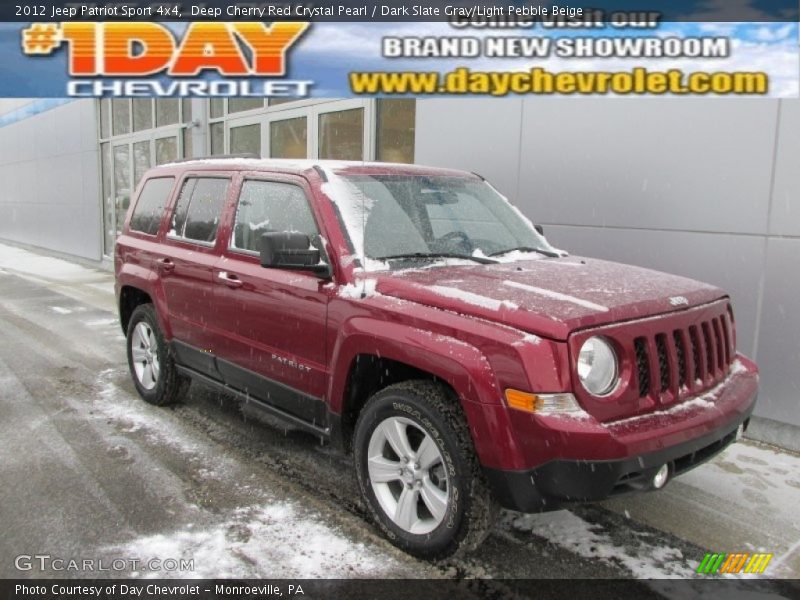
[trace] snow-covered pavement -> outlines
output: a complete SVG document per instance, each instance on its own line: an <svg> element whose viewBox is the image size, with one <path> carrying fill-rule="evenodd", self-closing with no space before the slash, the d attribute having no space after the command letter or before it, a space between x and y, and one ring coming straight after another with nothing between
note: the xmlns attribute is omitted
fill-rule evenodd
<svg viewBox="0 0 800 600"><path fill-rule="evenodd" d="M235 577L482 577L496 579L529 577L692 577L705 552L774 552L767 576L790 578L800 577L800 456L749 442L736 444L710 463L671 482L664 491L541 515L504 514L484 547L468 557L433 565L410 558L386 543L366 520L348 457L340 457L311 437L259 422L228 398L195 384L186 403L171 409L158 409L138 400L127 372L123 338L113 310L112 274L7 246L0 244L0 462L3 466L0 506L4 534L0 541L0 577L17 577L13 556L43 552L60 557L193 559L191 572L124 571L132 576Z"/></svg>

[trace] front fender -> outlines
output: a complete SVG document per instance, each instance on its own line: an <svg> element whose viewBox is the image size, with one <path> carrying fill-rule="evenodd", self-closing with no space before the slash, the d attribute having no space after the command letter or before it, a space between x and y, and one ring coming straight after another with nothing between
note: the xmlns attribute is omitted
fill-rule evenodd
<svg viewBox="0 0 800 600"><path fill-rule="evenodd" d="M433 375L450 385L458 396L466 417L480 462L485 465L499 464L501 455L508 457L518 455L505 410L498 411L497 400L501 392L492 368L488 360L478 348L455 338L406 325L364 316L351 318L339 330L332 356L333 371L329 384L328 396L332 412L342 414L348 375L356 356L367 354L398 361Z"/></svg>

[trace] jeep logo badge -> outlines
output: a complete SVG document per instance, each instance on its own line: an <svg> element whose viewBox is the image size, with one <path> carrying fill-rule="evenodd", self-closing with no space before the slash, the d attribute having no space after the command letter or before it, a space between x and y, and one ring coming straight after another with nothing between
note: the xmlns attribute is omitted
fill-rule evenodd
<svg viewBox="0 0 800 600"><path fill-rule="evenodd" d="M675 306L688 305L689 303L688 299L682 296L674 296L676 297L671 297L670 296L669 301L672 306Z"/></svg>

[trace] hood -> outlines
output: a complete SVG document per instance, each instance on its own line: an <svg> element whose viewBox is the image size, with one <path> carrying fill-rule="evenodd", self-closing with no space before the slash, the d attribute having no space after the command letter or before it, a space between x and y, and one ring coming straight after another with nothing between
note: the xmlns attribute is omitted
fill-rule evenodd
<svg viewBox="0 0 800 600"><path fill-rule="evenodd" d="M445 266L397 271L390 274L371 273L376 280L376 291L384 295L502 323L524 331L563 341L574 330L681 310L713 301L725 296L721 289L694 280L634 266L588 258L570 256L562 258L520 261L487 265Z"/></svg>

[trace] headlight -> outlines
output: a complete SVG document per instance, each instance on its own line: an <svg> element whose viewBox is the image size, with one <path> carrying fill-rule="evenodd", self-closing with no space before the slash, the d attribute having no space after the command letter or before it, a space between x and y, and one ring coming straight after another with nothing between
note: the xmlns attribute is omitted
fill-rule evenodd
<svg viewBox="0 0 800 600"><path fill-rule="evenodd" d="M577 362L577 371L581 383L587 391L596 396L603 396L609 394L618 383L618 367L616 354L610 344L601 337L591 337L585 341L580 350Z"/></svg>

